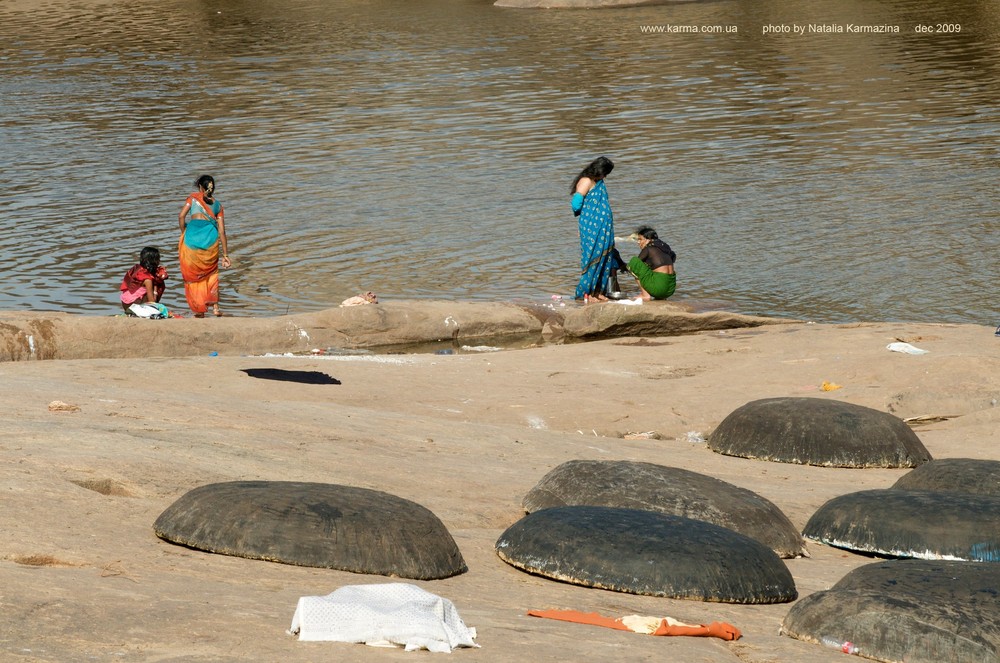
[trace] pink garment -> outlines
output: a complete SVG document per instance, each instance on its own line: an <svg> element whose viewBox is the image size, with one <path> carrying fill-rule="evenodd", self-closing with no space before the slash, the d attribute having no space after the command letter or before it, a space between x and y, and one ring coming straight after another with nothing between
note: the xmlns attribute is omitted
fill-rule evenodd
<svg viewBox="0 0 1000 663"><path fill-rule="evenodd" d="M121 290L121 300L123 304L130 305L134 303L143 301L147 292L145 286L139 286L136 290L132 291L126 290Z"/></svg>

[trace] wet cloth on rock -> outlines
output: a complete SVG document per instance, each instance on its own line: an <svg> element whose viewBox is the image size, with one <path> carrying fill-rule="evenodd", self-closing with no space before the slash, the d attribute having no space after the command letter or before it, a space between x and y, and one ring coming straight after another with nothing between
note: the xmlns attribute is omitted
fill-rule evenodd
<svg viewBox="0 0 1000 663"><path fill-rule="evenodd" d="M370 291L349 298L343 301L340 305L340 307L344 307L360 305L375 304L379 302L376 294Z"/></svg>
<svg viewBox="0 0 1000 663"><path fill-rule="evenodd" d="M344 586L328 595L301 597L296 608L289 633L307 641L330 641L360 643L376 646L403 646L407 652L424 649L434 652L449 652L456 647L480 647L474 641L477 632L464 624L452 602L411 584L403 583Z"/></svg>

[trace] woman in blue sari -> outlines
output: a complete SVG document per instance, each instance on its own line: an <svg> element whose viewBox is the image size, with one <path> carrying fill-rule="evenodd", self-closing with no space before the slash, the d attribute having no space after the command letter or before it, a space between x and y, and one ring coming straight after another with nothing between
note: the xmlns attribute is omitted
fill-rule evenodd
<svg viewBox="0 0 1000 663"><path fill-rule="evenodd" d="M606 293L609 280L619 266L620 258L614 248L614 234L613 217L604 181L605 177L613 171L614 163L606 157L600 157L588 165L576 178L571 187L571 206L575 215L579 217L579 229L581 253L581 277L575 293L576 299L591 298L601 301L607 301Z"/></svg>

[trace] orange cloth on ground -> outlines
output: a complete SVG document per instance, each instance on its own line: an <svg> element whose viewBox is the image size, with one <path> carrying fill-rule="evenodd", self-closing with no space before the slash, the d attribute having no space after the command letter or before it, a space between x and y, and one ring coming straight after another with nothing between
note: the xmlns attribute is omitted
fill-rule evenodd
<svg viewBox="0 0 1000 663"><path fill-rule="evenodd" d="M219 247L218 242L208 249L196 249L186 246L182 234L179 249L179 258L180 270L183 278L186 298L190 309L196 313L206 313L208 306L218 302L219 276L218 272L219 256Z"/></svg>
<svg viewBox="0 0 1000 663"><path fill-rule="evenodd" d="M652 618L659 623L651 630L633 631L646 633L657 636L679 636L716 637L726 640L735 640L741 638L741 632L736 627L724 622L713 622L707 625L692 625L684 624L670 618ZM620 630L632 631L634 630L624 623L622 618L615 618L607 617L595 612L588 613L572 610L529 610L527 615L577 623L593 625ZM649 622L651 618L641 618Z"/></svg>

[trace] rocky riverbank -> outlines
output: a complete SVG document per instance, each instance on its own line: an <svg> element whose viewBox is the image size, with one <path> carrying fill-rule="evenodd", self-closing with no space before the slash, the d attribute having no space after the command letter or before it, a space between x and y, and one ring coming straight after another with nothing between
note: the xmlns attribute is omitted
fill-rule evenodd
<svg viewBox="0 0 1000 663"><path fill-rule="evenodd" d="M493 549L499 534L522 516L521 499L549 470L570 459L647 461L704 473L758 493L776 504L799 529L826 500L855 490L890 487L906 469L831 469L719 456L702 442L728 413L754 399L778 396L809 396L856 403L915 420L915 432L934 457L999 458L1000 341L989 327L929 324L731 324L737 319L675 311L662 316L679 324L718 324L678 335L624 335L586 343L546 344L528 349L453 355L372 353L334 356L251 356L257 352L440 336L450 315L462 340L495 328L539 334L547 322L521 308L436 304L385 305L278 319L135 320L3 314L5 353L29 332L39 361L0 361L0 405L6 417L0 444L0 531L0 659L12 661L221 661L410 660L415 654L346 644L301 642L286 634L299 596L326 594L347 584L388 582L393 579L209 554L166 543L155 536L151 525L163 511L188 490L212 482L255 479L328 482L381 490L422 504L438 516L453 535L470 570L449 579L414 583L452 600L483 646L450 654L469 661L578 661L695 660L709 663L839 661L844 654L777 634L791 604L741 605L665 599L589 589L528 575L502 562ZM729 622L744 633L735 643L708 638L658 638L528 617L529 608L671 616L687 623ZM809 558L785 560L801 597L823 589L872 558L809 542ZM251 378L253 367L318 372L333 378L326 385ZM598 304L562 317L562 329L577 329L574 315L595 323L619 312ZM929 351L913 356L886 349L899 340ZM391 336L391 329L426 330Z"/></svg>

